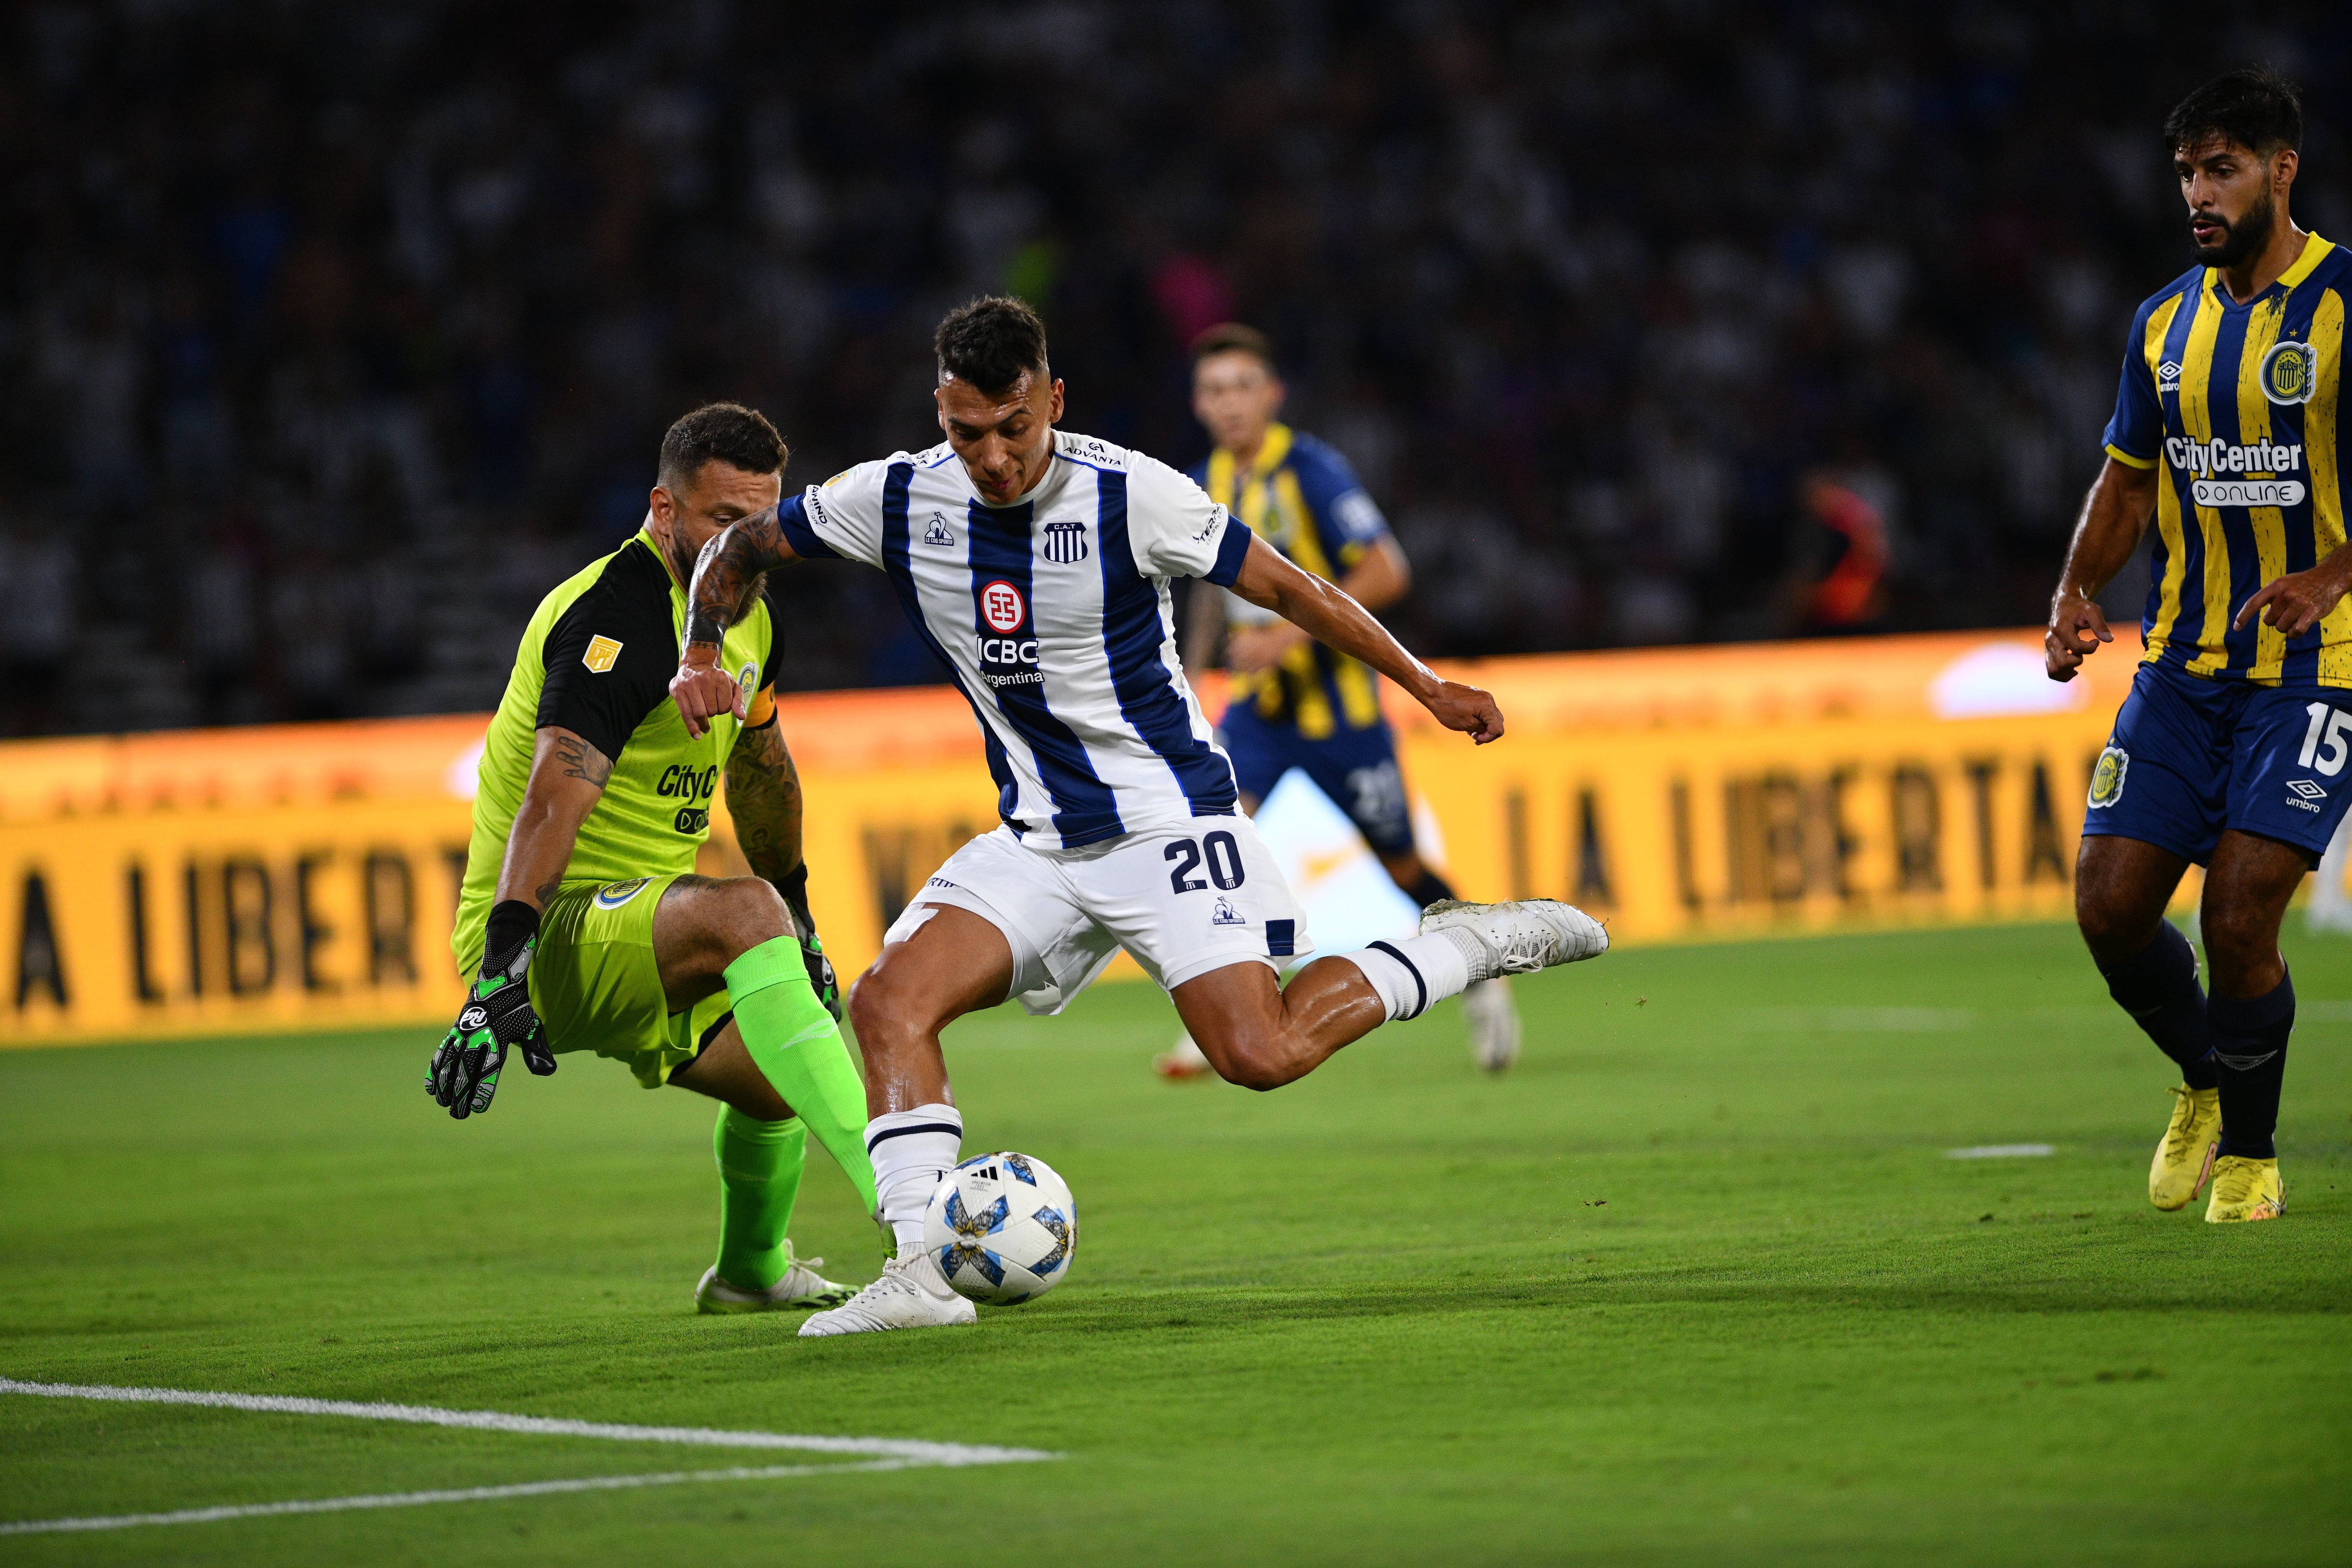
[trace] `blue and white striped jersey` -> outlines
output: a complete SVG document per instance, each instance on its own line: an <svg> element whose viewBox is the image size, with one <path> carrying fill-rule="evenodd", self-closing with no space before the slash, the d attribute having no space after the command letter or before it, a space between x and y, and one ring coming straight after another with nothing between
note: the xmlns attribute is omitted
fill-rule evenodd
<svg viewBox="0 0 2352 1568"><path fill-rule="evenodd" d="M1149 457L1085 437L1056 431L1055 458L1040 484L1012 506L984 506L950 446L857 466L779 506L779 527L797 555L856 560L886 571L910 620L954 676L982 722L1003 821L1039 848L1073 847L1237 807L1233 771L1181 669L1168 580L1189 575L1230 587L1254 535L1184 475Z"/></svg>

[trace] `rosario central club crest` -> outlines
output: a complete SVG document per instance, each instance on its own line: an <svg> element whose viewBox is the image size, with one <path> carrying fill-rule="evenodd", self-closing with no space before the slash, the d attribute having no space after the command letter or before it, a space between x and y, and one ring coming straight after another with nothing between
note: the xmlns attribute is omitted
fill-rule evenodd
<svg viewBox="0 0 2352 1568"><path fill-rule="evenodd" d="M2259 379L2265 397L2271 403L2283 405L2307 403L2314 395L2318 378L2316 357L2310 344L2288 341L2272 346L2261 363Z"/></svg>

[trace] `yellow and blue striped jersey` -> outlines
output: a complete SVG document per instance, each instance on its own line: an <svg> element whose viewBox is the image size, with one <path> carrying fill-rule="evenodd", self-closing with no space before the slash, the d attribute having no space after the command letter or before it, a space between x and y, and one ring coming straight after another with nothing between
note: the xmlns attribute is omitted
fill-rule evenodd
<svg viewBox="0 0 2352 1568"><path fill-rule="evenodd" d="M2352 257L2313 233L2295 263L2268 290L2242 305L2232 300L2215 268L2195 268L2141 306L2135 321L2105 448L2118 463L2160 470L2152 582L2144 615L2145 659L2204 678L2271 685L2352 687L2352 596L2307 633L2292 639L2260 621L2233 632L2231 616L2260 586L2282 574L2306 570L2346 542L2336 426L2347 299L2352 292Z"/></svg>
<svg viewBox="0 0 2352 1568"><path fill-rule="evenodd" d="M1211 497L1305 571L1335 582L1390 532L1385 520L1344 457L1311 436L1275 422L1268 430L1250 470L1241 471L1232 453L1220 448L1190 473ZM1292 722L1305 740L1323 739L1339 729L1369 730L1383 723L1374 672L1353 658L1310 641L1294 647L1276 668L1234 677L1230 689L1232 702L1252 701L1262 718ZM1233 598L1234 626L1250 625L1263 612Z"/></svg>

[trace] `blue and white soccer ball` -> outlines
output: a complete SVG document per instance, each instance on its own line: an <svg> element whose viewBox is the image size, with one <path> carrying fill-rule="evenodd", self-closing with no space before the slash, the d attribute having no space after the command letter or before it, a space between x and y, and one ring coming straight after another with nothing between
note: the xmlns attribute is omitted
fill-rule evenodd
<svg viewBox="0 0 2352 1568"><path fill-rule="evenodd" d="M1066 1279L1078 1232L1074 1205L1067 1184L1044 1162L1019 1152L1000 1152L965 1160L940 1183L925 1213L925 1243L952 1289L981 1305L1012 1305L1032 1300Z"/></svg>

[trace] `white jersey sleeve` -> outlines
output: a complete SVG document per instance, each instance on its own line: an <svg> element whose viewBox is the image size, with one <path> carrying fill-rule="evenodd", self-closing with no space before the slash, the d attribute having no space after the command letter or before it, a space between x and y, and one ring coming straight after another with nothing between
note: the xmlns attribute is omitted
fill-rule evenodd
<svg viewBox="0 0 2352 1568"><path fill-rule="evenodd" d="M1252 538L1250 531L1185 475L1142 453L1129 453L1128 541L1139 571L1150 578L1197 577L1230 588Z"/></svg>
<svg viewBox="0 0 2352 1568"><path fill-rule="evenodd" d="M891 459L862 463L782 501L778 510L779 526L795 554L804 558L839 557L875 566L882 565L883 495Z"/></svg>

